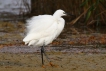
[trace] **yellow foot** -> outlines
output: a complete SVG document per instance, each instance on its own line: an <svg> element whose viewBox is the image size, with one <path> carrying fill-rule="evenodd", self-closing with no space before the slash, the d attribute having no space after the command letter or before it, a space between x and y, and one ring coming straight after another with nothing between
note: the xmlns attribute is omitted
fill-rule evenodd
<svg viewBox="0 0 106 71"><path fill-rule="evenodd" d="M58 65L55 65L50 62L50 64L49 62L50 66L54 67L58 67Z"/></svg>
<svg viewBox="0 0 106 71"><path fill-rule="evenodd" d="M45 68L49 66L56 67L57 67L59 66L51 63L53 62L49 62L49 65L42 65L42 68Z"/></svg>
<svg viewBox="0 0 106 71"><path fill-rule="evenodd" d="M42 68L45 68L44 64L43 66L42 64Z"/></svg>

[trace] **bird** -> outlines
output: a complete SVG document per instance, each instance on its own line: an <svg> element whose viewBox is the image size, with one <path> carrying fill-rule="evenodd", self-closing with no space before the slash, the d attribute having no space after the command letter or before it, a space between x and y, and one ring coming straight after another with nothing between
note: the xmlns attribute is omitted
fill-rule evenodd
<svg viewBox="0 0 106 71"><path fill-rule="evenodd" d="M48 60L48 57L45 52L44 47L45 46L51 43L52 43L53 39L54 40L59 36L63 29L65 25L65 21L62 17L62 16L66 16L68 14L63 10L59 9L55 11L53 15L48 15L46 14L42 15L34 16L26 21L26 35L24 39L23 38L23 43L24 41L26 45L31 46L31 45L37 47L35 46L40 47L41 47L41 53L42 63L42 67L44 64L43 58L43 54L45 55Z"/></svg>

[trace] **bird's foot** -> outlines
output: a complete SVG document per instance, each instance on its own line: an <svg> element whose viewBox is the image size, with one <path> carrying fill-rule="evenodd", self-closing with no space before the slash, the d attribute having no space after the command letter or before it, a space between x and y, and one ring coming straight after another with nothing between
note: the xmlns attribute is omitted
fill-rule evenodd
<svg viewBox="0 0 106 71"><path fill-rule="evenodd" d="M45 65L42 65L42 68L45 68Z"/></svg>
<svg viewBox="0 0 106 71"><path fill-rule="evenodd" d="M53 67L57 67L59 66L51 63L53 62L48 63L51 64L49 65Z"/></svg>
<svg viewBox="0 0 106 71"><path fill-rule="evenodd" d="M58 67L58 65L56 65L51 62L49 62L49 65L42 65L42 68L45 68L49 66L54 67Z"/></svg>

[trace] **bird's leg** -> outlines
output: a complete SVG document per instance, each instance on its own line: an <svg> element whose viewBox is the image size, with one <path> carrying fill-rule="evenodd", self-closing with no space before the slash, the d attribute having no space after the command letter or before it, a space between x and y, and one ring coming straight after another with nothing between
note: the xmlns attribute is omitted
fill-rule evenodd
<svg viewBox="0 0 106 71"><path fill-rule="evenodd" d="M55 67L53 66L58 67L56 65L52 64L52 63L48 57L44 49L44 54L46 57L46 58L48 61L50 65L50 66Z"/></svg>
<svg viewBox="0 0 106 71"><path fill-rule="evenodd" d="M44 54L46 58L52 67L52 64L47 55L44 48L45 45L44 44L41 48L41 54L42 62L42 66L44 66L43 54Z"/></svg>
<svg viewBox="0 0 106 71"><path fill-rule="evenodd" d="M45 55L47 60L50 62L50 61L45 51L44 46L44 44L41 48L41 53L42 61L42 65L44 65L43 56L43 52L44 54Z"/></svg>
<svg viewBox="0 0 106 71"><path fill-rule="evenodd" d="M50 60L47 55L45 51L45 48L44 50L44 54L47 60L50 62Z"/></svg>
<svg viewBox="0 0 106 71"><path fill-rule="evenodd" d="M43 47L45 46L42 46L41 49L41 53L42 63L42 67L44 64L43 58L44 48Z"/></svg>
<svg viewBox="0 0 106 71"><path fill-rule="evenodd" d="M44 67L44 65L43 54L44 54L49 63L52 67L56 65L52 64L45 51L44 46L44 44L41 48L41 53L42 63L42 67Z"/></svg>

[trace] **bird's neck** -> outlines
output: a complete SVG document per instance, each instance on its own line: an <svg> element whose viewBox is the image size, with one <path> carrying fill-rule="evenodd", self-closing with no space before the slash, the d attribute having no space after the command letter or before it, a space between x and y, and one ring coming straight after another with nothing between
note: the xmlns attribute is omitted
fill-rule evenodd
<svg viewBox="0 0 106 71"><path fill-rule="evenodd" d="M57 19L61 18L61 16L54 14L53 13L53 17L55 17Z"/></svg>

